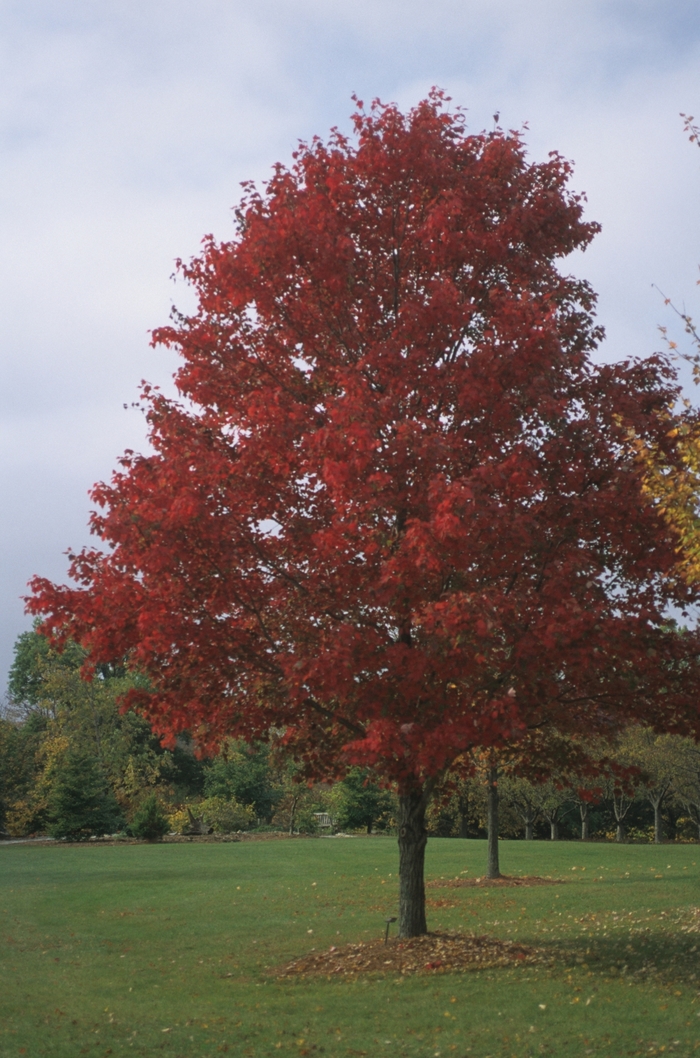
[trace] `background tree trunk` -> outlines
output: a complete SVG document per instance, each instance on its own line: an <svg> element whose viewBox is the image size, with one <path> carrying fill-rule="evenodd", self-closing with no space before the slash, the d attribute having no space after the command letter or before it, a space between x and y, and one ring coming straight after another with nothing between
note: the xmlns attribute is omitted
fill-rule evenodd
<svg viewBox="0 0 700 1058"><path fill-rule="evenodd" d="M616 842L620 843L625 841L625 830L624 821L631 807L632 801L627 801L623 795L620 795L619 799L613 794L612 800L613 810L617 824L616 837Z"/></svg>
<svg viewBox="0 0 700 1058"><path fill-rule="evenodd" d="M399 937L408 938L425 934L427 930L425 907L424 864L427 835L425 825L426 802L422 789L399 797Z"/></svg>
<svg viewBox="0 0 700 1058"><path fill-rule="evenodd" d="M533 840L533 823L529 821L525 823L525 840Z"/></svg>
<svg viewBox="0 0 700 1058"><path fill-rule="evenodd" d="M588 803L581 803L579 807L581 819L581 840L585 841L589 839L590 834L589 817L589 807Z"/></svg>
<svg viewBox="0 0 700 1058"><path fill-rule="evenodd" d="M293 796L290 809L289 824L289 835L293 835L296 819L296 812L299 799L299 795Z"/></svg>
<svg viewBox="0 0 700 1058"><path fill-rule="evenodd" d="M498 767L489 767L487 788L488 806L488 837L487 878L500 878L498 834L499 822Z"/></svg>
<svg viewBox="0 0 700 1058"><path fill-rule="evenodd" d="M550 824L550 836L552 841L559 840L559 826L557 821L551 819Z"/></svg>
<svg viewBox="0 0 700 1058"><path fill-rule="evenodd" d="M663 843L664 839L663 822L661 814L661 800L652 802L654 813L654 843L657 844Z"/></svg>
<svg viewBox="0 0 700 1058"><path fill-rule="evenodd" d="M663 780L659 781L651 788L647 789L646 794L646 798L653 808L654 816L654 844L660 844L665 841L664 824L661 813L662 806L665 802L668 795L672 787L672 780L670 776L666 776Z"/></svg>
<svg viewBox="0 0 700 1058"><path fill-rule="evenodd" d="M459 794L458 802L459 816L459 834L460 838L468 838L469 834L469 798L463 792Z"/></svg>

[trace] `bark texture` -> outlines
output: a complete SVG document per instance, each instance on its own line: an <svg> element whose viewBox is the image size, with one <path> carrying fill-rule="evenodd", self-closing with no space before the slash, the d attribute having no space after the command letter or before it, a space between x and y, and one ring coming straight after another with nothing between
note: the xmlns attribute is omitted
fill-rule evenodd
<svg viewBox="0 0 700 1058"><path fill-rule="evenodd" d="M427 836L425 824L426 799L422 790L399 796L399 937L408 938L425 934L427 930L425 907L424 865Z"/></svg>
<svg viewBox="0 0 700 1058"><path fill-rule="evenodd" d="M498 834L499 826L499 805L498 782L498 767L490 767L488 774L487 792L488 802L488 837L487 878L500 878Z"/></svg>

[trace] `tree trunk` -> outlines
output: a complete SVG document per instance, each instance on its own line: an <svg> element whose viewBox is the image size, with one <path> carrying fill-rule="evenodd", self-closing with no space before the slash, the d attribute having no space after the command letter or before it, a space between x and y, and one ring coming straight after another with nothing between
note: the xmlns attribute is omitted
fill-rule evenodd
<svg viewBox="0 0 700 1058"><path fill-rule="evenodd" d="M289 834L290 836L294 834L294 830L296 818L296 811L299 799L299 796L292 796L292 802L290 811L289 828Z"/></svg>
<svg viewBox="0 0 700 1058"><path fill-rule="evenodd" d="M559 840L559 829L558 822L554 820L550 820L550 836L552 841Z"/></svg>
<svg viewBox="0 0 700 1058"><path fill-rule="evenodd" d="M589 807L587 803L580 805L581 827L581 840L584 841L588 840L590 835L589 822Z"/></svg>
<svg viewBox="0 0 700 1058"><path fill-rule="evenodd" d="M531 821L527 821L525 824L525 840L533 840L533 825Z"/></svg>
<svg viewBox="0 0 700 1058"><path fill-rule="evenodd" d="M469 799L462 793L459 797L458 803L459 815L459 837L467 839L469 835Z"/></svg>
<svg viewBox="0 0 700 1058"><path fill-rule="evenodd" d="M619 802L614 795L612 801L615 818L617 823L616 838L616 842L620 843L625 841L625 832L624 821L630 809L632 802L625 802L624 796L620 796Z"/></svg>
<svg viewBox="0 0 700 1058"><path fill-rule="evenodd" d="M399 797L399 937L408 938L425 934L427 930L425 907L424 865L427 836L425 825L425 817L426 805L422 791L415 791Z"/></svg>
<svg viewBox="0 0 700 1058"><path fill-rule="evenodd" d="M654 812L654 843L657 844L663 843L664 839L663 827L663 823L661 815L661 801L653 803L652 801Z"/></svg>
<svg viewBox="0 0 700 1058"><path fill-rule="evenodd" d="M500 878L498 837L499 821L498 767L490 767L488 774L487 794L488 798L488 842L487 865L487 877L491 879Z"/></svg>

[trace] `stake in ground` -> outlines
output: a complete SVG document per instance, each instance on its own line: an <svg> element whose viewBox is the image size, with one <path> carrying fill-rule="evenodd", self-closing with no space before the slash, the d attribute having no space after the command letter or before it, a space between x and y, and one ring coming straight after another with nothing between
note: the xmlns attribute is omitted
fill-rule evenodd
<svg viewBox="0 0 700 1058"><path fill-rule="evenodd" d="M226 1053L253 1058L280 1055L373 1056L383 1054L420 1058L432 1055L507 1058L551 1053L558 1058L669 1053L690 1056L700 1044L698 934L699 857L697 846L626 846L504 842L502 856L506 873L566 878L560 885L508 888L432 886L434 882L474 877L485 861L484 841L434 839L427 850L428 907L435 928L496 937L546 950L552 962L446 974L442 972L280 980L273 971L315 948L382 939L386 914L396 908L395 841L386 837L123 847L0 847L0 996L0 1055L51 1058L168 1054L189 1058Z"/></svg>
<svg viewBox="0 0 700 1058"><path fill-rule="evenodd" d="M354 140L339 133L299 148L293 168L277 167L261 193L249 185L237 214L238 231L229 243L206 239L202 256L181 269L199 297L197 312L155 332L154 341L179 350L182 405L145 386L152 455L125 454L111 484L95 486L92 525L101 545L72 558L73 589L36 579L30 607L59 638L71 636L89 651L91 664L125 663L148 678L128 696L169 738L188 730L206 747L230 735L253 739L279 730L309 776L325 779L357 763L398 786L401 893L398 932L408 938L426 932L423 874L426 805L445 772L470 753L517 746L525 763L545 773L566 746L550 736L611 734L633 721L695 734L700 696L700 635L668 627L668 610L684 610L700 593L675 575L679 537L645 486L644 450L657 453L668 473L683 466L678 437L696 421L689 410L671 420L669 408L680 407L675 370L662 355L635 363L595 364L590 357L601 337L593 316L595 297L587 283L565 275L560 260L589 244L598 226L584 221L582 197L569 189L570 167L558 154L531 164L518 133L466 134L464 115L436 91L405 116L394 106L357 107Z"/></svg>

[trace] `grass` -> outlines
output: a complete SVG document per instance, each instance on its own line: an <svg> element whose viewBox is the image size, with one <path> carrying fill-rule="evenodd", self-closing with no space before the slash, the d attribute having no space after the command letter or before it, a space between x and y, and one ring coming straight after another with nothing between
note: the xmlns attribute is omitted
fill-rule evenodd
<svg viewBox="0 0 700 1058"><path fill-rule="evenodd" d="M429 889L429 927L473 931L548 946L557 957L551 967L531 967L404 978L275 980L267 971L311 949L376 936L384 930L384 916L395 912L397 852L394 838L351 839L109 847L0 846L0 1056L65 1058L160 1054L183 1058L228 1053L233 1056L303 1055L504 1058L508 1056L613 1056L700 1052L700 933L687 931L700 900L700 849L692 846L628 846L503 842L501 866L505 873L549 875L568 879L560 886L508 889ZM485 842L430 839L427 857L427 878L481 874L485 860Z"/></svg>

